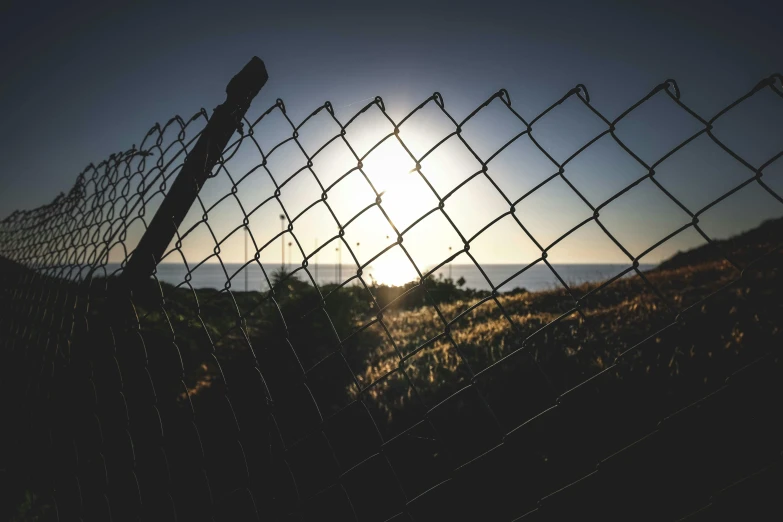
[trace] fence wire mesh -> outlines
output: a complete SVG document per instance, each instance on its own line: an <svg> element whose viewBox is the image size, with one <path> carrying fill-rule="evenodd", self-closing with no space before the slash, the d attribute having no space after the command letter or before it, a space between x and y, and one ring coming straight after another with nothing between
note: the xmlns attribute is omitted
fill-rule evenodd
<svg viewBox="0 0 783 522"><path fill-rule="evenodd" d="M663 83L611 121L594 108L586 88L580 84L535 117L526 120L512 105L509 93L501 89L460 121L453 117L437 92L396 122L378 96L344 122L328 101L296 125L280 99L256 119L244 118L152 276L126 289L116 282L207 121L207 111L153 127L139 147L84 170L70 193L39 209L14 213L0 223L3 293L3 467L8 488L24 496L17 515L44 520L323 520L558 520L594 517L622 520L701 520L768 515L781 483L781 301L779 272L783 227L779 218L732 239L715 239L703 226L704 215L730 200L765 197L777 218L783 208L775 176L783 148L760 159L746 159L714 129L763 92L769 104L782 102L781 75L772 75L708 120L686 106L673 79ZM626 260L614 274L600 282L572 283L556 260L563 246L588 230ZM654 238L607 223L613 205L635 192L662 199L687 217ZM708 141L743 175L725 188L708 175L677 192L662 174L667 164ZM684 138L667 129L664 149L654 153L648 143L628 144L622 130L635 115L662 101L679 111ZM641 172L630 179L580 181L572 165L610 143ZM488 237L494 244L513 229L533 254L509 273L492 272L479 244ZM495 174L495 166L517 145L538 156L543 173L522 190ZM644 259L689 233L703 245L649 269ZM412 237L420 234L426 244L447 231L460 241L433 263L425 260ZM562 137L585 132L585 125L550 117L568 103L583 108L600 130L574 141ZM556 208L542 216L536 199L556 185L555 197L586 210L571 223ZM483 289L462 289L442 274L458 259L474 267ZM542 266L558 287L531 293L512 286ZM383 163L403 165L408 184L396 195L384 191ZM439 150L476 170L427 172ZM439 132L405 134L418 116L443 118ZM399 273L403 264L415 279L399 287L384 283L378 265ZM497 142L470 127L483 118L510 134ZM317 259L345 250L347 261L322 274ZM334 233L310 248L314 225ZM219 274L220 284L202 285L204 273ZM621 219L633 220L634 205L624 205ZM282 266L268 260L281 243ZM230 262L243 242L242 263Z"/></svg>

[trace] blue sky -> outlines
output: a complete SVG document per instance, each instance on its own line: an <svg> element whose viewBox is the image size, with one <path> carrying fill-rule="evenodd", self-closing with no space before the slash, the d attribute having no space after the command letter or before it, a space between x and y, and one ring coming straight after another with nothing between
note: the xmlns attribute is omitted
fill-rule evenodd
<svg viewBox="0 0 783 522"><path fill-rule="evenodd" d="M707 119L768 75L781 70L779 9L770 2L659 2L613 2L417 3L395 2L378 7L367 3L230 3L75 3L69 6L11 3L0 7L0 58L5 75L0 87L0 135L4 153L0 158L0 215L44 204L68 189L84 166L140 142L151 124L179 113L187 118L202 107L210 111L223 100L226 82L253 54L263 58L271 77L248 113L256 116L281 97L295 123L328 99L343 122L375 95L382 96L390 116L397 120L435 91L442 93L448 111L459 120L501 87L509 91L514 108L529 120L580 82L588 87L593 105L611 120L664 79L676 78L684 102ZM747 176L703 137L656 169L660 181L694 211ZM678 209L648 181L601 212L634 256L683 221ZM757 164L783 148L780 128L783 100L768 93L724 119L714 132ZM618 131L645 160L653 161L696 126L660 94L618 126ZM638 168L606 137L575 159L565 173L590 201L600 202L639 174ZM559 179L520 208L520 217L545 244L591 213ZM744 190L703 217L705 231L720 237L746 229L766 218L782 215L780 204L759 189ZM576 143L605 129L571 100L538 124L535 134L558 161L564 159ZM489 167L504 190L519 195L532 186L544 167L521 141ZM593 224L559 246L561 262L615 262L623 258ZM497 208L492 189L477 181L467 194L457 193L450 202L464 229L479 228ZM504 221L475 243L485 262L520 262L537 253L507 239L520 231ZM498 99L477 118L470 142L489 151L514 125ZM417 246L427 262L436 262L449 246L460 247L442 225L432 224ZM460 151L443 149L444 160L432 161L430 172L447 186L470 161L458 161ZM410 139L424 150L427 139L447 128L434 112L424 112L421 121L409 124ZM700 241L688 231L649 257L654 262ZM386 239L366 227L356 240L366 241L365 258ZM303 244L330 235L315 215ZM781 162L771 165L768 184L780 192L783 188ZM378 129L369 118L357 124L356 140ZM216 181L205 188L204 199L215 198L229 186ZM275 210L259 226L265 232L280 230ZM225 250L226 261L241 261L238 243ZM401 197L400 208L430 203ZM269 259L278 259L279 248L268 251ZM306 195L288 202L301 207Z"/></svg>

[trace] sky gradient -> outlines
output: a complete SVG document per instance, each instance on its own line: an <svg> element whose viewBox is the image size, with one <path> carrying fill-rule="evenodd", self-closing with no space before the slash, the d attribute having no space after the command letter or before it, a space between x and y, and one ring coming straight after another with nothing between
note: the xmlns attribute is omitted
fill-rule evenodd
<svg viewBox="0 0 783 522"><path fill-rule="evenodd" d="M5 78L0 87L2 157L0 161L0 216L46 203L70 187L84 166L139 143L151 125L178 113L187 118L202 107L210 111L223 100L226 82L255 54L265 61L270 79L247 113L253 118L282 97L295 124L328 99L342 123L378 94L396 122L435 91L441 92L448 112L459 121L500 88L507 88L514 108L528 121L580 82L587 86L593 106L611 120L668 77L676 79L685 104L707 119L768 75L781 71L779 14L769 2L650 3L586 2L435 5L397 2L377 8L364 3L273 5L256 3L160 7L154 3L111 6L82 3L43 10L34 3L2 6L1 57ZM656 169L657 179L694 212L748 176L703 136ZM601 211L603 221L634 256L689 218L648 181ZM783 148L783 101L765 93L716 124L715 133L757 166ZM660 93L618 125L617 132L644 161L652 162L700 127ZM572 161L565 174L595 206L645 172L605 136ZM391 141L387 150L377 150L365 170L387 192L383 201L399 230L437 202L408 171L413 165ZM562 180L555 179L520 207L518 215L544 247L591 213ZM536 124L533 134L558 162L606 127L572 99ZM748 187L705 215L702 223L707 233L722 238L783 214L779 202L756 187ZM490 163L489 173L513 201L555 170L524 137ZM446 209L466 238L508 208L488 181L479 177L447 201ZM541 254L510 219L504 219L471 243L478 262L523 264ZM523 127L497 99L465 128L465 138L483 158ZM554 262L619 262L627 258L592 223L553 249ZM421 167L441 196L481 166L451 139ZM436 216L412 230L406 244L425 264L436 263L462 242ZM454 127L431 104L402 128L404 140L422 153ZM362 194L362 180L345 179L329 196L346 218L374 194ZM301 219L297 235L303 245L312 245L334 234L335 226L316 209ZM315 200L321 191L303 176L280 196L290 215ZM388 243L379 223L368 221L346 239L351 244L361 240L366 259ZM369 111L349 131L349 141L368 145L384 134L383 122ZM319 176L335 178L354 166L342 150L328 150L314 167ZM257 212L250 228L262 238L279 232L278 208L269 207ZM260 175L243 180L242 204L253 207L273 185ZM648 256L653 263L702 241L690 230ZM278 184L300 159L282 150L276 152L275 178ZM243 151L228 168L237 178L253 167L258 157ZM226 179L214 179L202 191L204 200L216 200L232 186ZM242 262L241 239L238 234L224 250L225 262ZM227 231L237 224L237 209L229 204L215 225ZM769 167L768 184L783 193L781 161ZM312 146L329 133L328 123L312 122ZM212 245L198 239L188 257L207 256ZM278 246L262 253L262 262L280 259ZM336 254L330 248L321 262L332 263Z"/></svg>

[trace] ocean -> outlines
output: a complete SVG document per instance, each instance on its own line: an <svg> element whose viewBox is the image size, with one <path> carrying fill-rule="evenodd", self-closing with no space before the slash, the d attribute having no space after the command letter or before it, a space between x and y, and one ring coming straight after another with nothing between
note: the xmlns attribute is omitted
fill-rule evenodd
<svg viewBox="0 0 783 522"><path fill-rule="evenodd" d="M480 290L491 290L491 285L499 285L524 267L523 265L499 264L482 265L486 279L474 265L454 264L444 266L435 272L434 277L451 277L455 282L464 277L464 287ZM203 264L191 274L191 285L195 288L223 289L231 276L231 290L245 291L245 271L239 272L241 264L225 264L225 270L219 263ZM621 264L552 264L553 268L567 284L603 281L615 276L630 266ZM553 272L544 263L539 263L504 284L498 290L506 291L523 287L529 291L547 290L560 285ZM337 280L344 281L356 274L356 268L345 263L340 267L330 264L308 266L309 272L319 285L333 283ZM373 279L380 283L400 285L417 277L412 267L402 267L398 270L376 270L371 266L364 270L363 276L368 285ZM162 263L157 268L157 277L161 281L175 285L183 284L187 272L184 265ZM251 265L247 271L247 291L265 291L268 286L262 270L256 265ZM271 279L271 271L279 270L280 265L264 266ZM303 280L310 280L305 272L301 269L296 275ZM653 269L654 265L640 265L641 270ZM296 268L289 265L288 270Z"/></svg>

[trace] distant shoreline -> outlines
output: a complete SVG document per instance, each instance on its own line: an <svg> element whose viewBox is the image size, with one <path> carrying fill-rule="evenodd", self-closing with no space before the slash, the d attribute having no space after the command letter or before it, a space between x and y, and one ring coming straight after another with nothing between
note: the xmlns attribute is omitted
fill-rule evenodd
<svg viewBox="0 0 783 522"><path fill-rule="evenodd" d="M562 286L558 276L569 285L610 279L632 267L632 263L595 263L551 264L557 275L542 261L517 274L528 265L506 264L481 264L482 273L474 264L443 265L429 277L440 279L451 279L456 283L462 280L462 289L489 290L496 286L501 293L522 288L530 291L550 290ZM280 268L280 264L264 264L265 275L257 265L250 265L246 271L241 263L205 263L192 271L190 283L194 288L212 288L218 290L224 289L227 279L231 279L231 290L245 291L245 272L247 272L247 291L264 291L269 287L265 279ZM298 270L296 276L303 280L312 278L320 285L346 281L356 277L357 270L354 264L343 263L341 268L334 264L308 265L309 277L299 265L286 265L288 271ZM390 286L402 286L419 278L412 265L401 265L399 270L375 270L371 265L362 269L362 277L367 285L375 283ZM184 282L188 271L184 264L162 263L158 266L156 275L159 280L176 286ZM639 270L644 271L656 268L656 264L639 264ZM116 263L106 266L110 272L119 267ZM432 267L420 268L422 274L426 274Z"/></svg>

